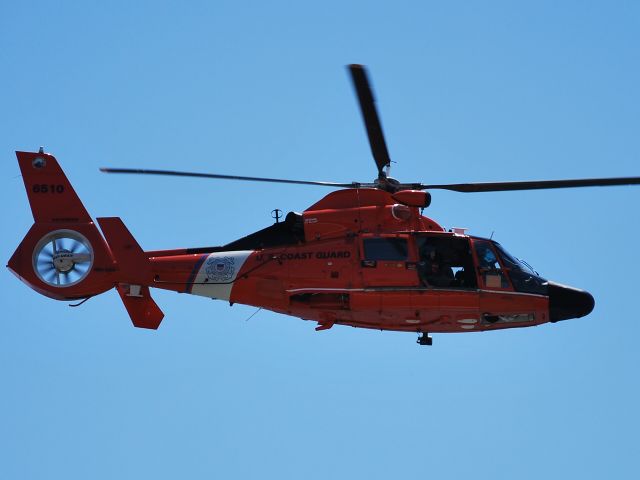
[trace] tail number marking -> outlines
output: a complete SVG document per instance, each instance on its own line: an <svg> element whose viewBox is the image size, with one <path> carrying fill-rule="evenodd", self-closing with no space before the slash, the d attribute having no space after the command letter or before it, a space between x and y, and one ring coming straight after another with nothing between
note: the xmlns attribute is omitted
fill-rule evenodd
<svg viewBox="0 0 640 480"><path fill-rule="evenodd" d="M64 191L64 186L61 184L34 184L32 187L32 192L37 194L40 193L45 194L49 193L54 194L62 194Z"/></svg>

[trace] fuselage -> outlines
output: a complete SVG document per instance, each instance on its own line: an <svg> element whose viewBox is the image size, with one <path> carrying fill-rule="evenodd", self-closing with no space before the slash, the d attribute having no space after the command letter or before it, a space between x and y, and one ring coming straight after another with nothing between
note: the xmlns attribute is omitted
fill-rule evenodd
<svg viewBox="0 0 640 480"><path fill-rule="evenodd" d="M285 221L221 247L148 252L154 275L154 287L250 305L318 322L320 328L328 328L336 324L387 330L430 332L459 332L530 326L587 315L593 307L593 299L587 292L549 282L530 271L495 242L457 232L447 232L433 220L420 214L417 207L399 203L391 193L370 189L350 189L334 192L301 214L290 213Z"/></svg>

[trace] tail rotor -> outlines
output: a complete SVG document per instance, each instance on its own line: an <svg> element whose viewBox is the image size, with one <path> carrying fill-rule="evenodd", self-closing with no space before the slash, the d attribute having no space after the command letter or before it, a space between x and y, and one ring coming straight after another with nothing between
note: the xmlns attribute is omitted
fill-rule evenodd
<svg viewBox="0 0 640 480"><path fill-rule="evenodd" d="M33 253L33 262L34 270L39 279L52 287L68 287L83 281L92 269L94 255L93 249L89 241L81 234L72 230L57 230L47 234L37 243Z"/></svg>

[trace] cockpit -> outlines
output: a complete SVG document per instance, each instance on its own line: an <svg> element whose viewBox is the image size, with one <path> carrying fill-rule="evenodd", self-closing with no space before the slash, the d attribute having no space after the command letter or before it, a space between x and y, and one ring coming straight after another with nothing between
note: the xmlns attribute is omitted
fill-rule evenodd
<svg viewBox="0 0 640 480"><path fill-rule="evenodd" d="M514 290L520 292L547 295L547 282L528 266L510 254L496 241L481 238L452 235L416 235L416 244L419 258L418 271L422 285L438 288L480 288L504 290Z"/></svg>
<svg viewBox="0 0 640 480"><path fill-rule="evenodd" d="M524 293L547 295L548 289L548 282L537 274L531 267L510 254L497 242L487 239L447 234L415 234L415 243L418 261L416 267L420 281L423 286L437 288L476 288L496 290L512 290Z"/></svg>

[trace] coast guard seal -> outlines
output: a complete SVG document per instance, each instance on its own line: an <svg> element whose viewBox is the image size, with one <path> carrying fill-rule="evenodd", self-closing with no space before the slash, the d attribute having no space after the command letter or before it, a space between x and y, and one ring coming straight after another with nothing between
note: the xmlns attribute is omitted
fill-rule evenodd
<svg viewBox="0 0 640 480"><path fill-rule="evenodd" d="M205 271L208 280L215 283L222 283L231 281L235 271L235 262L234 258L226 256L226 257L213 258L207 259Z"/></svg>

